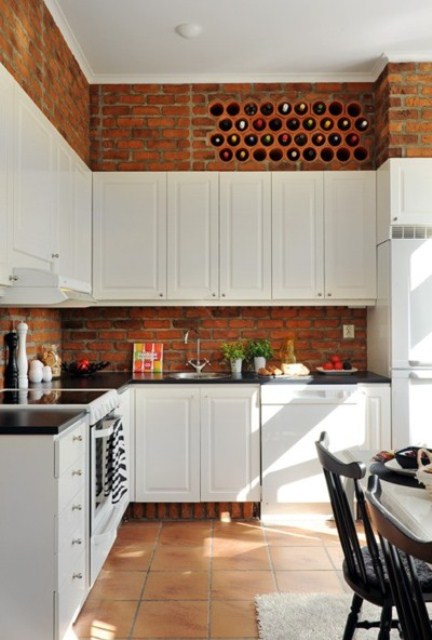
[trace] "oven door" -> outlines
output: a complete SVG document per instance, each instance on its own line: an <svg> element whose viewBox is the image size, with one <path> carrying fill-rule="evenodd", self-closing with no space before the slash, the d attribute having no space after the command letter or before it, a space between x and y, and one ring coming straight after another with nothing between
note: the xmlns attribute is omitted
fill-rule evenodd
<svg viewBox="0 0 432 640"><path fill-rule="evenodd" d="M90 539L90 585L92 586L115 540L120 522L129 500L128 491L124 492L119 500L113 500L113 488L117 486L117 478L112 477L113 469L113 462L112 458L116 453L113 444L114 431L120 419L119 417L110 415L100 421L91 428L91 483L90 492L91 496Z"/></svg>

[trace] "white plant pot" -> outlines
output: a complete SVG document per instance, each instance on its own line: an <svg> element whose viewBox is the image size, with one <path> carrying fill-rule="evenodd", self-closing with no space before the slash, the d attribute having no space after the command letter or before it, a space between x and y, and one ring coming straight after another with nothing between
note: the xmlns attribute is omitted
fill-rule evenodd
<svg viewBox="0 0 432 640"><path fill-rule="evenodd" d="M266 366L266 358L262 357L255 357L254 360L254 364L255 372L257 373L260 368L265 368Z"/></svg>
<svg viewBox="0 0 432 640"><path fill-rule="evenodd" d="M236 359L230 361L231 365L231 373L235 374L236 373L241 373L242 369L242 359Z"/></svg>

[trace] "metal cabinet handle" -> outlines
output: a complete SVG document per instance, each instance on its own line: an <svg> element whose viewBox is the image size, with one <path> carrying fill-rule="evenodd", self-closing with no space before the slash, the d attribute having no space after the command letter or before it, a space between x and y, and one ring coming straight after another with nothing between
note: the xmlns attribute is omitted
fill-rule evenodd
<svg viewBox="0 0 432 640"><path fill-rule="evenodd" d="M52 253L52 258L54 259L58 259L60 257L59 254L60 253Z"/></svg>
<svg viewBox="0 0 432 640"><path fill-rule="evenodd" d="M80 538L76 538L78 539L73 539L72 541L72 545L77 544L77 545L81 545L82 543L82 539Z"/></svg>
<svg viewBox="0 0 432 640"><path fill-rule="evenodd" d="M14 281L12 282L18 281L19 277L16 275L10 275L9 277L9 281Z"/></svg>
<svg viewBox="0 0 432 640"><path fill-rule="evenodd" d="M76 573L73 573L73 574L72 578L75 579L80 579L80 581L83 577L83 574L80 572Z"/></svg>
<svg viewBox="0 0 432 640"><path fill-rule="evenodd" d="M82 505L80 504L74 504L76 505L72 505L72 510L76 510L81 511L82 509Z"/></svg>
<svg viewBox="0 0 432 640"><path fill-rule="evenodd" d="M76 441L81 442L83 439L82 435L74 435L73 437L73 441Z"/></svg>
<svg viewBox="0 0 432 640"><path fill-rule="evenodd" d="M73 470L72 472L72 476L82 476L82 470L80 469L76 470Z"/></svg>

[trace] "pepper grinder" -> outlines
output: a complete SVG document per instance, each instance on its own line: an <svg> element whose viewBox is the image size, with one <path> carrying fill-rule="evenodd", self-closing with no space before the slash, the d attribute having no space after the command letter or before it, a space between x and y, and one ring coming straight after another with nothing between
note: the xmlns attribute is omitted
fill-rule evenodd
<svg viewBox="0 0 432 640"><path fill-rule="evenodd" d="M18 371L16 359L16 354L18 339L16 331L11 331L5 335L4 339L8 348L9 353L8 356L8 362L5 369L5 388L13 389L18 388Z"/></svg>
<svg viewBox="0 0 432 640"><path fill-rule="evenodd" d="M28 329L28 325L24 322L20 322L17 326L18 340L17 365L18 369L18 384L19 388L28 388L28 361L26 349L26 342Z"/></svg>

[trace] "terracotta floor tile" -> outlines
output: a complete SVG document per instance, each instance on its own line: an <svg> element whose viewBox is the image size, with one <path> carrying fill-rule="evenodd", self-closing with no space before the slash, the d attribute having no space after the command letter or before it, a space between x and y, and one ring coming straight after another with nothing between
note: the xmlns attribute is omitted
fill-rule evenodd
<svg viewBox="0 0 432 640"><path fill-rule="evenodd" d="M258 634L256 622L256 611L254 601L247 602L245 601L214 601L211 605L210 628L211 629L210 638L217 638L232 639L239 638L258 638Z"/></svg>
<svg viewBox="0 0 432 640"><path fill-rule="evenodd" d="M128 638L131 630L138 603L134 601L107 601L94 600L86 602L73 628L74 633L80 638L90 638L94 640L97 638L102 638L109 640Z"/></svg>
<svg viewBox="0 0 432 640"><path fill-rule="evenodd" d="M274 546L321 546L334 542L339 543L339 539L337 535L337 531L333 532L326 532L318 531L311 526L305 526L302 524L291 524L289 525L276 525L272 526L268 525L264 527L267 544Z"/></svg>
<svg viewBox="0 0 432 640"><path fill-rule="evenodd" d="M300 593L309 592L336 593L341 593L345 592L338 575L336 571L276 571L276 580L279 591L294 592Z"/></svg>
<svg viewBox="0 0 432 640"><path fill-rule="evenodd" d="M325 548L317 547L288 547L270 547L270 554L273 566L275 570L313 570L318 571L333 570L333 566L328 556Z"/></svg>
<svg viewBox="0 0 432 640"><path fill-rule="evenodd" d="M255 549L262 549L267 547L263 540L257 539L242 539L244 538L237 539L224 537L222 538L217 538L213 540L212 553L213 558L232 558L254 550Z"/></svg>
<svg viewBox="0 0 432 640"><path fill-rule="evenodd" d="M205 544L201 546L160 545L157 548L151 564L151 571L172 571L173 567L177 571L182 571L186 570L193 571L208 571L210 562L210 544Z"/></svg>
<svg viewBox="0 0 432 640"><path fill-rule="evenodd" d="M103 567L104 570L133 571L147 571L151 559L155 549L155 545L151 543L144 543L138 545L134 544L130 544L126 546L114 546Z"/></svg>
<svg viewBox="0 0 432 640"><path fill-rule="evenodd" d="M145 587L143 597L144 600L207 600L209 596L209 574L206 572L178 571L172 572L169 571L165 572L153 571L148 576Z"/></svg>
<svg viewBox="0 0 432 640"><path fill-rule="evenodd" d="M234 548L231 545L230 549L223 553L219 550L215 551L212 563L212 567L214 571L241 570L248 570L265 571L270 570L270 565L267 547L263 546L248 548L241 546Z"/></svg>
<svg viewBox="0 0 432 640"><path fill-rule="evenodd" d="M129 521L122 524L118 531L117 537L114 545L124 546L130 544L153 543L157 540L162 525L158 522Z"/></svg>
<svg viewBox="0 0 432 640"><path fill-rule="evenodd" d="M205 543L212 538L212 525L210 521L201 521L199 522L187 522L189 523L175 522L163 523L160 535L159 542L161 544L178 545L190 545L195 546Z"/></svg>
<svg viewBox="0 0 432 640"><path fill-rule="evenodd" d="M214 571L211 583L211 598L215 600L244 600L248 601L253 600L256 594L272 592L276 590L276 586L271 571Z"/></svg>
<svg viewBox="0 0 432 640"><path fill-rule="evenodd" d="M207 638L208 620L208 603L192 601L142 601L139 608L138 613L131 638L168 638L172 639L191 638Z"/></svg>
<svg viewBox="0 0 432 640"><path fill-rule="evenodd" d="M344 555L341 547L328 547L327 552L330 557L332 563L335 570L341 571L342 565L344 559Z"/></svg>
<svg viewBox="0 0 432 640"><path fill-rule="evenodd" d="M226 538L226 537L238 540L243 539L255 539L264 542L264 533L260 522L250 521L240 522L242 521L237 521L226 523L218 521L214 523L214 538Z"/></svg>
<svg viewBox="0 0 432 640"><path fill-rule="evenodd" d="M133 572L131 571L108 571L103 569L99 575L89 595L89 599L122 600L139 600L146 577L146 574L140 571Z"/></svg>

